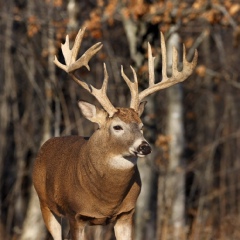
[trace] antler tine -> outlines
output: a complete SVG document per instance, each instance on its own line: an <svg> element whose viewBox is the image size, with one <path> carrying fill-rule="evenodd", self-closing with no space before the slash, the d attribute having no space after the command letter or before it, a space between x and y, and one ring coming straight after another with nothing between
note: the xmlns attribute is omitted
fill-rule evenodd
<svg viewBox="0 0 240 240"><path fill-rule="evenodd" d="M79 69L84 66L89 70L90 70L88 63L93 56L101 49L103 45L99 42L92 46L77 60L76 60L81 44L85 30L85 29L82 30L80 29L77 35L72 49L70 49L69 44L69 38L67 34L65 43L61 47L65 61L65 65L59 62L55 55L54 63L66 72L69 73L73 80L86 90L96 98L102 106L108 113L111 118L117 110L111 103L106 94L108 80L108 76L105 64L104 65L104 80L101 89L97 89L76 77L74 73L77 69Z"/></svg>
<svg viewBox="0 0 240 240"><path fill-rule="evenodd" d="M110 118L111 117L112 117L117 110L112 104L107 96L107 93L108 75L105 63L103 64L104 72L104 80L101 88L99 89L96 88L91 85L90 86L90 87L92 91L92 95L94 95L98 101L107 112L108 112Z"/></svg>
<svg viewBox="0 0 240 240"><path fill-rule="evenodd" d="M81 29L83 30L80 29L75 39L72 50L72 62L75 62L80 48L81 46L82 41L86 28Z"/></svg>
<svg viewBox="0 0 240 240"><path fill-rule="evenodd" d="M150 87L154 85L155 81L154 67L154 63L155 57L152 56L152 51L150 43L148 43L148 60L149 76L149 85Z"/></svg>
<svg viewBox="0 0 240 240"><path fill-rule="evenodd" d="M121 74L123 78L128 86L130 90L131 95L131 99L130 108L135 109L133 110L138 111L139 106L138 89L138 84L137 75L135 71L131 65L130 67L133 73L134 79L133 83L125 74L123 70L123 66L121 66Z"/></svg>
<svg viewBox="0 0 240 240"><path fill-rule="evenodd" d="M167 55L166 46L163 34L161 31L161 42L162 58L162 78L163 80L167 78Z"/></svg>
<svg viewBox="0 0 240 240"><path fill-rule="evenodd" d="M153 66L152 55L151 50L147 50L149 51L149 57L150 61L149 66L149 87L143 91L139 94L139 102L143 100L144 98L153 93L160 90L171 86L180 82L182 82L188 78L192 73L197 63L198 54L196 49L195 51L193 59L191 62L188 62L186 58L186 50L184 44L183 47L183 66L182 71L179 72L177 68L178 60L178 53L175 47L173 50L173 56L172 71L172 75L171 77L167 77L167 66L166 47L165 42L162 32L161 34L161 38L162 60L162 81L156 84L154 83L153 74Z"/></svg>

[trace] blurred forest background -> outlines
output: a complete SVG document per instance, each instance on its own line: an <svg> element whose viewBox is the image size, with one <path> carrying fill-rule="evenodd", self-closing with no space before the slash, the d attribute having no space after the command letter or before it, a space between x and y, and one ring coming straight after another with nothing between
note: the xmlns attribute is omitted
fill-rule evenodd
<svg viewBox="0 0 240 240"><path fill-rule="evenodd" d="M197 47L199 54L198 64L194 73L187 81L160 92L148 98L148 103L142 118L145 125L145 136L155 150L147 159L139 159L138 163L142 178L143 186L137 205L135 220L135 240L210 239L235 240L240 239L240 69L240 0L121 0L42 0L0 0L0 190L0 239L40 240L51 239L44 227L36 195L31 184L31 172L34 159L42 143L51 137L75 134L90 136L95 126L83 118L77 106L77 101L81 99L98 104L89 94L78 86L61 70L56 68L53 62L54 54L62 59L60 45L68 33L72 42L79 28L87 27L81 51L82 53L89 47L100 40L105 46L90 62L91 72L84 69L78 73L88 82L99 88L103 79L103 62L105 62L110 76L108 95L115 106L129 106L129 90L120 76L120 66L123 65L127 75L131 77L130 64L136 69L141 89L146 88L148 81L147 53L147 41L152 45L155 60L156 79L161 80L161 67L160 30L164 34L167 44L167 50L169 54L174 44L182 53L182 44L185 43L189 61ZM106 240L115 239L109 227L92 227L88 233L89 239ZM167 64L171 65L170 57Z"/></svg>

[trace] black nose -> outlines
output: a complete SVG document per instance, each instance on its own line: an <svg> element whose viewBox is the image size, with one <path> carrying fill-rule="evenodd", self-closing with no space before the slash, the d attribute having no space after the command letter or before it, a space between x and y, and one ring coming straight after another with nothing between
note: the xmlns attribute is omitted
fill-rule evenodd
<svg viewBox="0 0 240 240"><path fill-rule="evenodd" d="M146 142L142 142L137 149L138 152L143 155L147 155L147 154L151 153L151 149L150 145Z"/></svg>

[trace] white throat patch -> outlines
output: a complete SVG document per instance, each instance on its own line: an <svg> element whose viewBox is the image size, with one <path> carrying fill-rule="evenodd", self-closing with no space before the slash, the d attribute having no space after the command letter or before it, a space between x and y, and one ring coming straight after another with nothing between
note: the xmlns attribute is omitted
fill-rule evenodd
<svg viewBox="0 0 240 240"><path fill-rule="evenodd" d="M136 156L128 156L124 157L121 155L117 155L119 156L116 156L112 158L111 157L110 164L111 166L116 169L127 169L131 168L135 165L136 165L138 157Z"/></svg>

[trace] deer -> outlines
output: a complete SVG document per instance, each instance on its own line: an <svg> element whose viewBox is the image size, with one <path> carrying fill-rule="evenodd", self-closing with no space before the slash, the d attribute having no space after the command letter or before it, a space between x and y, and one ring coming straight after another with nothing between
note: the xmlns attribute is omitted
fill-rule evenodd
<svg viewBox="0 0 240 240"><path fill-rule="evenodd" d="M69 221L71 239L76 240L85 239L84 228L88 225L104 225L112 223L117 240L133 240L133 219L136 202L141 190L141 180L137 165L137 160L151 153L151 146L143 136L143 124L140 118L146 104L145 98L151 94L185 80L191 75L197 63L197 51L196 49L192 61L187 61L185 48L183 44L183 69L178 72L178 51L174 49L173 54L172 73L171 77L167 77L166 51L165 40L161 32L162 70L162 81L155 83L154 66L154 60L150 44L148 43L149 86L139 93L137 74L132 66L133 80L126 76L121 65L121 75L129 88L131 96L130 107L114 107L107 95L108 75L105 63L103 67L104 77L102 87L98 89L76 76L76 70L85 67L90 71L89 60L102 48L103 44L99 42L90 47L81 57L76 59L82 42L85 29L80 29L76 37L72 49L70 47L68 34L65 43L60 46L65 60L65 64L61 63L55 55L54 63L60 68L69 74L74 81L96 98L102 108L85 101L79 101L78 105L84 117L90 121L97 124L98 128L89 138L78 136L66 136L54 137L46 141L41 147L34 163L32 177L34 186L38 196L43 219L47 228L54 240L61 240L62 236L61 224L59 218L65 217Z"/></svg>

